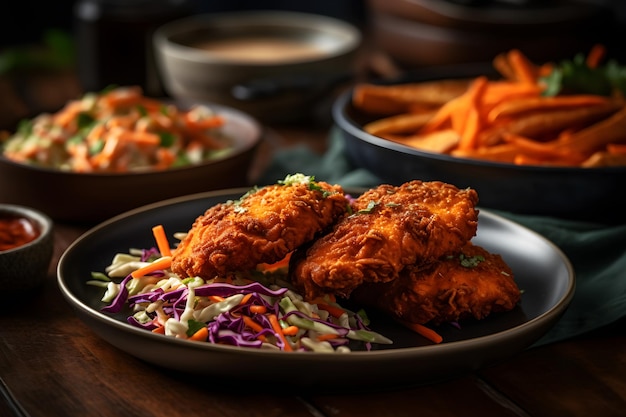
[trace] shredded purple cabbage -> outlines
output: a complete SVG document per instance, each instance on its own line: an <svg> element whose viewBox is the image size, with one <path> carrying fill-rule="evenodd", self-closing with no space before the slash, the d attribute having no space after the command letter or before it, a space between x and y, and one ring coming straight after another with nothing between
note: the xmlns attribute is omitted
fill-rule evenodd
<svg viewBox="0 0 626 417"><path fill-rule="evenodd" d="M199 296L211 296L213 295L223 297L228 297L237 294L243 294L251 292L254 292L268 296L281 296L289 289L285 288L281 288L277 290L272 290L257 282L255 282L242 286L223 283L214 283L201 286L195 288L195 294Z"/></svg>
<svg viewBox="0 0 626 417"><path fill-rule="evenodd" d="M162 255L156 247L153 247L149 249L144 249L143 248L142 253L140 258L142 262L148 262L151 257L159 257Z"/></svg>
<svg viewBox="0 0 626 417"><path fill-rule="evenodd" d="M121 311L128 297L128 290L126 286L130 279L133 279L130 274L123 279L119 285L119 291L117 295L111 304L102 308L102 312L103 311L110 313L116 313Z"/></svg>

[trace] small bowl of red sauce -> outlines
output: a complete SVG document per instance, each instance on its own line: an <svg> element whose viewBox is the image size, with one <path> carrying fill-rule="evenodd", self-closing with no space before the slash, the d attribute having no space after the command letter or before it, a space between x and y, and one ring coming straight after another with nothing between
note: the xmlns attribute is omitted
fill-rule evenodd
<svg viewBox="0 0 626 417"><path fill-rule="evenodd" d="M9 204L0 204L0 293L34 290L42 285L48 274L53 251L53 222L47 215L28 207Z"/></svg>

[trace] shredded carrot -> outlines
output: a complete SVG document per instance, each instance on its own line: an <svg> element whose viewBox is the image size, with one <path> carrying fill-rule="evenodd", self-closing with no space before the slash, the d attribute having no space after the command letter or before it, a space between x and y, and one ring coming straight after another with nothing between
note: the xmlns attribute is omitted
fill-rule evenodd
<svg viewBox="0 0 626 417"><path fill-rule="evenodd" d="M245 325L259 334L262 330L263 332L263 327L254 321L251 317L243 315L241 317L244 322ZM266 339L264 335L259 335L258 338L260 340L265 341Z"/></svg>
<svg viewBox="0 0 626 417"><path fill-rule="evenodd" d="M219 296L215 295L209 295L207 298L211 301L215 303L221 302L225 300L224 297Z"/></svg>
<svg viewBox="0 0 626 417"><path fill-rule="evenodd" d="M189 336L189 340L200 341L205 342L208 338L208 327L204 326L198 330L190 337Z"/></svg>
<svg viewBox="0 0 626 417"><path fill-rule="evenodd" d="M163 326L158 326L152 330L153 333L160 334L164 334L165 332L165 327Z"/></svg>
<svg viewBox="0 0 626 417"><path fill-rule="evenodd" d="M437 344L442 342L443 340L442 336L435 331L430 328L418 323L412 323L404 321L400 321L403 325L419 334L424 337Z"/></svg>
<svg viewBox="0 0 626 417"><path fill-rule="evenodd" d="M19 131L8 138L7 143L11 143L10 150L3 153L12 160L78 172L126 172L143 169L164 170L172 167L174 162L187 160L189 164L208 158L213 154L207 151L223 149L231 145L224 138L224 132L218 129L226 124L226 118L203 105L196 105L188 109L182 109L144 96L140 87L121 87L98 94L89 93L79 100L70 101L57 113L34 118L28 134ZM85 144L89 150L88 157L74 157L69 149L77 143ZM60 146L66 153L56 151ZM53 141L54 147L48 146Z"/></svg>
<svg viewBox="0 0 626 417"><path fill-rule="evenodd" d="M251 305L250 308L249 307L251 313L260 314L264 314L267 312L267 308L265 306L261 305Z"/></svg>
<svg viewBox="0 0 626 417"><path fill-rule="evenodd" d="M325 334L321 334L316 337L317 340L320 341L326 341L334 339L337 339L339 336L336 334L329 333Z"/></svg>
<svg viewBox="0 0 626 417"><path fill-rule="evenodd" d="M270 272L288 266L291 256L292 252L290 252L282 259L274 263L260 263L257 267L258 270Z"/></svg>
<svg viewBox="0 0 626 417"><path fill-rule="evenodd" d="M61 112L60 112L54 116L54 123L55 123L63 127L68 127L72 122L76 120L77 116L82 110L82 103L79 101L71 101L63 108Z"/></svg>
<svg viewBox="0 0 626 417"><path fill-rule="evenodd" d="M338 318L347 312L343 309L329 304L323 303L317 303L317 305L319 309L327 311L330 315L336 318Z"/></svg>
<svg viewBox="0 0 626 417"><path fill-rule="evenodd" d="M197 118L193 117L191 112L187 112L184 117L186 124L188 129L193 130L201 130L199 131L210 129L224 125L224 119L220 116L214 116L206 118Z"/></svg>
<svg viewBox="0 0 626 417"><path fill-rule="evenodd" d="M157 162L155 166L158 169L166 169L172 166L176 160L176 156L174 152L173 153L171 149L159 147L156 151Z"/></svg>
<svg viewBox="0 0 626 417"><path fill-rule="evenodd" d="M283 330L275 314L269 314L268 317L270 323L276 335L280 338L284 345L283 350L287 351L291 351L293 350L291 346L283 333Z"/></svg>
<svg viewBox="0 0 626 417"><path fill-rule="evenodd" d="M166 235L163 225L157 225L152 228L153 235L155 239L159 251L162 256L171 256L172 254L169 242Z"/></svg>
<svg viewBox="0 0 626 417"><path fill-rule="evenodd" d="M140 278L158 270L162 270L167 269L171 266L171 260L172 260L171 256L165 256L147 265L132 272L131 275L134 278Z"/></svg>
<svg viewBox="0 0 626 417"><path fill-rule="evenodd" d="M245 294L240 303L240 305L244 305L247 304L252 296L252 293L249 293Z"/></svg>
<svg viewBox="0 0 626 417"><path fill-rule="evenodd" d="M296 326L292 325L289 326L282 329L282 333L287 336L292 336L296 335L299 330L300 329Z"/></svg>
<svg viewBox="0 0 626 417"><path fill-rule="evenodd" d="M160 139L158 135L153 133L148 132L144 132L130 131L127 130L120 133L119 138L120 140L132 142L138 145L149 146L158 146L160 143Z"/></svg>

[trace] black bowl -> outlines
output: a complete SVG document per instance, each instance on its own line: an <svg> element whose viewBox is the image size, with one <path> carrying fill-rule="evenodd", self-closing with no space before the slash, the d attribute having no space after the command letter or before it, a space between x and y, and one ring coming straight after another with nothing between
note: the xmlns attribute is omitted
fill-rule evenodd
<svg viewBox="0 0 626 417"><path fill-rule="evenodd" d="M608 223L624 222L621 203L626 199L622 191L626 180L626 167L579 168L569 167L525 166L463 158L422 151L369 134L362 128L372 118L352 106L352 89L338 97L332 108L333 119L340 132L345 145L346 156L355 166L365 168L376 175L383 181L396 185L413 179L445 181L461 188L470 187L476 189L480 199L479 206L521 214L543 215L569 219ZM450 68L429 68L423 71L415 71L396 82L413 82L447 78L466 78L479 74L493 75L493 70L484 64L472 64L465 66Z"/></svg>

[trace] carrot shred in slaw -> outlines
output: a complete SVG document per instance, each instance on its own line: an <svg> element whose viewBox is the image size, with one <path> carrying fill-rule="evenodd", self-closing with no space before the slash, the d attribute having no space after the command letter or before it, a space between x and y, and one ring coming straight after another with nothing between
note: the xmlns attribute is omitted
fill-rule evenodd
<svg viewBox="0 0 626 417"><path fill-rule="evenodd" d="M219 157L232 150L232 140L224 131L225 118L206 105L196 105L184 110L171 103L144 96L139 86L113 88L97 93L87 93L80 99L69 102L55 114L44 113L30 120L23 120L14 134L5 133L0 141L0 148L4 156L16 162L74 172L89 173L120 173L150 170L161 170L196 164Z"/></svg>

